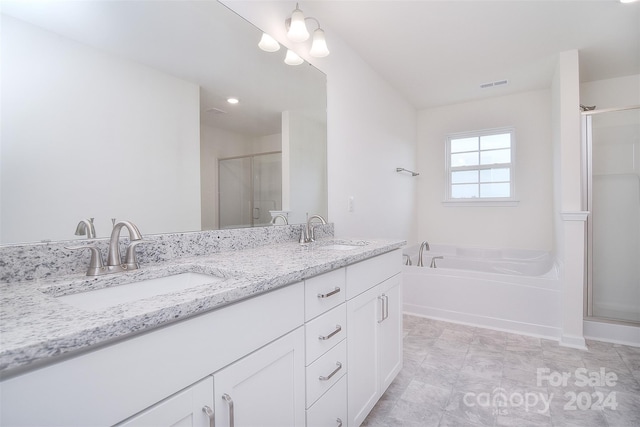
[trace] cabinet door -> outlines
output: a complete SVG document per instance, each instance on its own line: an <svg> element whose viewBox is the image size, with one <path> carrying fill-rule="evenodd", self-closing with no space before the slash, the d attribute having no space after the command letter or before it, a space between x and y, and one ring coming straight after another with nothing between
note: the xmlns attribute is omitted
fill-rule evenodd
<svg viewBox="0 0 640 427"><path fill-rule="evenodd" d="M307 410L307 422L306 427L347 427L347 379L344 375L338 382Z"/></svg>
<svg viewBox="0 0 640 427"><path fill-rule="evenodd" d="M141 427L145 426L154 427L206 427L211 425L211 418L213 415L213 377L207 377L207 378L164 400L126 421L117 425L121 427Z"/></svg>
<svg viewBox="0 0 640 427"><path fill-rule="evenodd" d="M380 392L382 395L402 368L403 357L402 356L402 301L401 286L402 280L401 275L397 275L379 285L380 296L383 300L383 320L378 323L379 329L379 364L380 386Z"/></svg>
<svg viewBox="0 0 640 427"><path fill-rule="evenodd" d="M382 299L378 298L378 288L375 287L347 301L347 361L349 368L347 373L348 383L348 412L349 426L359 426L364 420L379 398L378 341L378 321L382 319Z"/></svg>
<svg viewBox="0 0 640 427"><path fill-rule="evenodd" d="M259 427L305 426L305 368L304 345L304 329L301 327L214 374L216 427Z"/></svg>

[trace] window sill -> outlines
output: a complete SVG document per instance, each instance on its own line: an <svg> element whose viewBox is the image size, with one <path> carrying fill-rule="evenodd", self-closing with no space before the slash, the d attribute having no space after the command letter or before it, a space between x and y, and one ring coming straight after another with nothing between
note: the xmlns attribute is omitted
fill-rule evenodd
<svg viewBox="0 0 640 427"><path fill-rule="evenodd" d="M515 207L519 205L519 200L511 199L453 199L451 200L446 200L442 202L443 206L448 207Z"/></svg>

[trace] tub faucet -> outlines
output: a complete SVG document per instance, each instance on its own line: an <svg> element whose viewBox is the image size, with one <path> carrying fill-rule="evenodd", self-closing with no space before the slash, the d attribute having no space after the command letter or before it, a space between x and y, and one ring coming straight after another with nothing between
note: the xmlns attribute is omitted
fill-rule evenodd
<svg viewBox="0 0 640 427"><path fill-rule="evenodd" d="M315 241L315 235L314 230L315 226L311 224L315 219L319 220L323 225L326 224L326 220L320 215L314 215L309 217L305 226L302 231L300 239L300 243L309 243Z"/></svg>
<svg viewBox="0 0 640 427"><path fill-rule="evenodd" d="M431 258L430 268L437 268L436 261L436 259L444 259L444 256L435 256Z"/></svg>
<svg viewBox="0 0 640 427"><path fill-rule="evenodd" d="M420 247L419 252L419 256L417 266L421 267L425 266L423 264L423 251L426 247L427 252L430 248L429 245L427 241L423 241Z"/></svg>
<svg viewBox="0 0 640 427"><path fill-rule="evenodd" d="M106 268L111 272L116 272L137 269L138 265L135 252L135 246L142 242L142 236L137 227L132 223L128 221L120 221L115 223L111 235L108 252L107 264ZM124 226L129 231L130 243L126 251L125 261L122 260L119 245L119 238L121 230Z"/></svg>
<svg viewBox="0 0 640 427"><path fill-rule="evenodd" d="M408 254L403 254L403 257L406 257L405 265L410 266L412 265L411 258Z"/></svg>

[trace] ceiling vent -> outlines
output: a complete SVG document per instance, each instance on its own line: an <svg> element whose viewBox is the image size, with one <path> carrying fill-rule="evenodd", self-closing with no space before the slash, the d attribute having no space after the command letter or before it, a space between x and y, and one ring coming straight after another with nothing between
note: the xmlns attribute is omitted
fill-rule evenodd
<svg viewBox="0 0 640 427"><path fill-rule="evenodd" d="M501 80L493 82L485 83L480 85L480 88L488 88L492 87L501 86L508 84L508 80L504 79L506 80Z"/></svg>
<svg viewBox="0 0 640 427"><path fill-rule="evenodd" d="M204 111L207 113L209 113L215 115L227 114L227 112L221 109L220 109L213 107L206 110Z"/></svg>

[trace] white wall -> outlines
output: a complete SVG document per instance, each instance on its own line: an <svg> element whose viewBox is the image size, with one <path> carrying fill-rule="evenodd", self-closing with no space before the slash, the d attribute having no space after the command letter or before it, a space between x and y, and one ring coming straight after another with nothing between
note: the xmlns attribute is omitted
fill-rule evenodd
<svg viewBox="0 0 640 427"><path fill-rule="evenodd" d="M634 75L602 80L581 83L580 88L580 100L581 104L589 106L595 105L598 109L602 109L640 105L640 74Z"/></svg>
<svg viewBox="0 0 640 427"><path fill-rule="evenodd" d="M293 9L295 3L270 1L235 1L223 1L235 11L286 45L292 47L327 75L328 113L328 166L329 220L335 224L336 235L366 238L382 237L403 238L415 241L416 229L415 191L417 180L405 174L395 173L395 167L415 168L416 113L414 108L405 100L328 27L323 27L331 53L327 58L311 58L304 53L309 47L290 43L286 38L283 22ZM305 11L309 16L316 16L322 23L322 16L313 13L313 4L306 4ZM348 199L354 197L354 212L348 212Z"/></svg>
<svg viewBox="0 0 640 427"><path fill-rule="evenodd" d="M434 108L420 111L418 117L418 168L420 172L418 193L419 237L432 243L495 248L509 248L551 250L553 246L553 215L551 121L550 109L551 95L549 90L539 90L466 103ZM480 130L512 126L515 130L515 176L517 207L490 207L446 206L442 204L446 193L445 144L447 135L460 132Z"/></svg>
<svg viewBox="0 0 640 427"><path fill-rule="evenodd" d="M2 16L2 64L1 243L72 239L78 220L94 217L98 236L108 236L111 231L111 218L127 219L136 223L144 235L169 230L195 230L200 228L199 123L199 90L197 86L151 69L109 55L8 17Z"/></svg>

